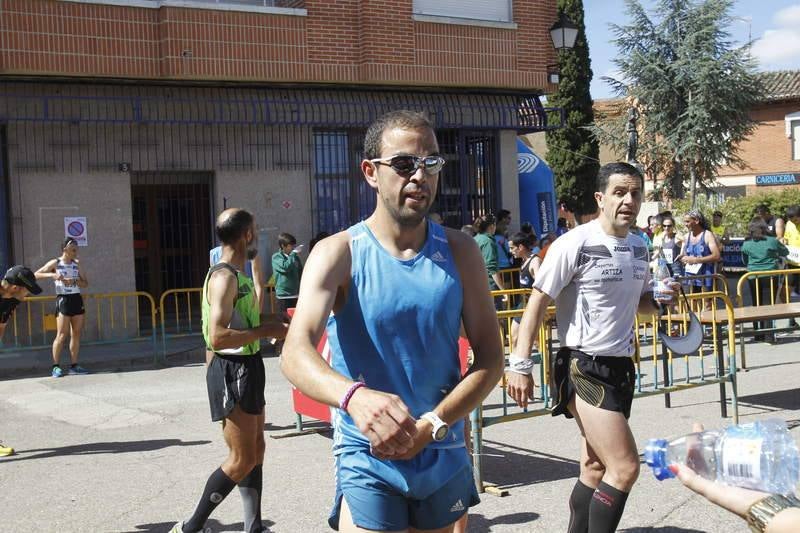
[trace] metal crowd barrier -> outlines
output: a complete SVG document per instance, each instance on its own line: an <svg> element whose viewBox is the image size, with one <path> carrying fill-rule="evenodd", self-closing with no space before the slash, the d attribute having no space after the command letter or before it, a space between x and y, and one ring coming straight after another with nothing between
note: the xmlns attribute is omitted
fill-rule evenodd
<svg viewBox="0 0 800 533"><path fill-rule="evenodd" d="M80 342L86 345L148 340L152 342L154 358L157 353L156 312L155 301L149 293L138 291L129 292L97 293L84 293L85 320ZM55 296L28 296L20 305L12 316L3 339L1 351L36 349L46 348L52 344L56 333Z"/></svg>
<svg viewBox="0 0 800 533"><path fill-rule="evenodd" d="M777 270L755 271L751 271L744 274L740 277L737 283L736 294L736 299L738 306L742 307L744 299L743 289L748 280L768 278L770 289L770 302L761 302L759 291L756 294L756 300L750 304L754 306L767 305L773 305L780 302L775 300L782 295L782 302L789 303L791 296L790 277L796 275L800 275L800 269L775 269Z"/></svg>
<svg viewBox="0 0 800 533"><path fill-rule="evenodd" d="M738 424L738 397L736 385L735 333L732 301L724 291L715 291L686 295L691 305L699 309L708 308L701 316L708 329L708 336L696 354L676 357L659 342L658 316L637 316L634 360L636 369L635 396L642 397L660 394L665 395L665 407L671 407L671 394L700 386L718 384L720 388L720 408L722 417L727 417L726 383L731 383L731 401L733 421ZM474 409L470 415L474 473L476 485L479 491L493 490L494 484L484 482L482 469L483 429L493 425L550 414L552 406L549 391L550 367L555 341L553 334L555 308L551 306L547 311L546 319L539 332L538 349L533 355L538 361L540 390L531 407L522 409L508 399L505 387L505 376L502 381L503 388L500 405L494 403ZM663 317L665 331L672 333L684 333L689 322L684 303L680 302ZM503 344L506 355L510 353L511 339L507 332L511 331L511 320L523 314L523 308L497 311L498 319L504 327ZM492 296L530 294L529 290L494 291ZM643 356L648 347L652 352ZM724 345L727 339L727 354Z"/></svg>
<svg viewBox="0 0 800 533"><path fill-rule="evenodd" d="M519 268L515 267L498 270L498 274L500 274L501 278L506 289L512 289L519 288Z"/></svg>

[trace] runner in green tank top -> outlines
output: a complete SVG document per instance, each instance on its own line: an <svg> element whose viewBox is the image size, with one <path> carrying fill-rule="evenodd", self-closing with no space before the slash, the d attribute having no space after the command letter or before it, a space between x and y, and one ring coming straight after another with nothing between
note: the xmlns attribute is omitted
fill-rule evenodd
<svg viewBox="0 0 800 533"><path fill-rule="evenodd" d="M228 263L220 262L210 268L205 280L202 292L201 308L202 312L202 327L204 339L209 350L215 351L209 339L209 318L211 306L208 300L208 286L209 280L214 272L223 269L230 271L237 279L237 294L229 327L236 329L252 329L260 326L260 314L254 288L253 280L237 270ZM217 353L235 355L252 355L259 352L261 342L257 339L252 342L237 348L215 350Z"/></svg>
<svg viewBox="0 0 800 533"><path fill-rule="evenodd" d="M262 474L265 445L263 433L265 372L260 352L260 339L266 337L285 338L287 325L274 317L261 321L252 281L242 273L248 252L255 249L257 234L252 214L242 209L226 209L217 218L216 233L223 247L220 262L209 270L202 291L203 334L207 347L215 353L208 366L206 378L212 421L224 420L223 433L229 448L228 458L209 478L196 509L190 518L175 525L170 533L185 533L201 531L210 514L235 487L239 486L244 508L244 529L247 533L262 532L261 510Z"/></svg>

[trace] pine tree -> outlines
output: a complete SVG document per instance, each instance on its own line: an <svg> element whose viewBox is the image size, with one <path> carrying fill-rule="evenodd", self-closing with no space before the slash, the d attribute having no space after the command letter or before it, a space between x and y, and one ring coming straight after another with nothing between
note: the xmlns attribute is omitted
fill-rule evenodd
<svg viewBox="0 0 800 533"><path fill-rule="evenodd" d="M565 127L550 131L546 134L548 150L547 160L555 176L557 197L570 210L580 214L595 212L594 186L599 164L598 160L599 148L596 140L587 128L594 120L590 86L592 75L584 23L584 12L582 0L557 0L558 13L564 13L579 29L574 49L559 52L559 83L556 92L548 97L548 105L565 109Z"/></svg>
<svg viewBox="0 0 800 533"><path fill-rule="evenodd" d="M748 113L762 96L763 90L749 52L749 44L736 48L727 29L732 24L731 11L734 0L659 0L651 17L638 0L625 0L630 23L626 26L612 25L618 52L615 62L620 72L620 79L605 78L624 99L621 112L616 118L598 122L592 130L600 141L613 147L618 154L624 154L627 137L623 132L627 106L636 106L640 112L638 160L643 164L648 178L655 180L657 197L661 194L675 198L683 198L688 183L694 199L694 183L705 190L712 186L718 168L725 164L741 168L745 165L738 154L738 144L753 132L755 124Z"/></svg>

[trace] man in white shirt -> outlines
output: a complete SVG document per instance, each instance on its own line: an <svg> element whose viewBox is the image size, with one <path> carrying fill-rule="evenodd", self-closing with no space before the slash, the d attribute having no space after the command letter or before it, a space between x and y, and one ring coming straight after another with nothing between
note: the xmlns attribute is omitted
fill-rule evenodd
<svg viewBox="0 0 800 533"><path fill-rule="evenodd" d="M661 306L651 296L648 247L641 237L628 233L638 214L643 195L643 175L628 163L611 163L602 167L598 173L595 197L600 211L598 218L567 233L552 244L537 275L529 301L521 322L517 344L509 360L510 367L507 373L509 395L521 406L526 406L533 393L531 350L535 334L543 320L547 306L555 299L560 345L553 364L555 408L552 415L564 414L568 418L575 418L582 435L581 473L569 500L571 516L568 532L614 532L620 520L627 497L639 474L639 459L635 441L628 424L634 391L635 368L631 358L635 353L634 324L636 312L655 313Z"/></svg>

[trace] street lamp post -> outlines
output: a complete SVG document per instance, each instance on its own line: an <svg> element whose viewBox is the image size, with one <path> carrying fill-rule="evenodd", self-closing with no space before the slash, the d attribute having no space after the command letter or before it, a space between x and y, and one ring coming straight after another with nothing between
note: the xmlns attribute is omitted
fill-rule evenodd
<svg viewBox="0 0 800 533"><path fill-rule="evenodd" d="M574 47L578 33L578 28L562 11L557 21L551 26L549 32L555 49L559 53L565 50L569 50ZM560 80L559 64L547 65L548 82L552 84L558 84Z"/></svg>

